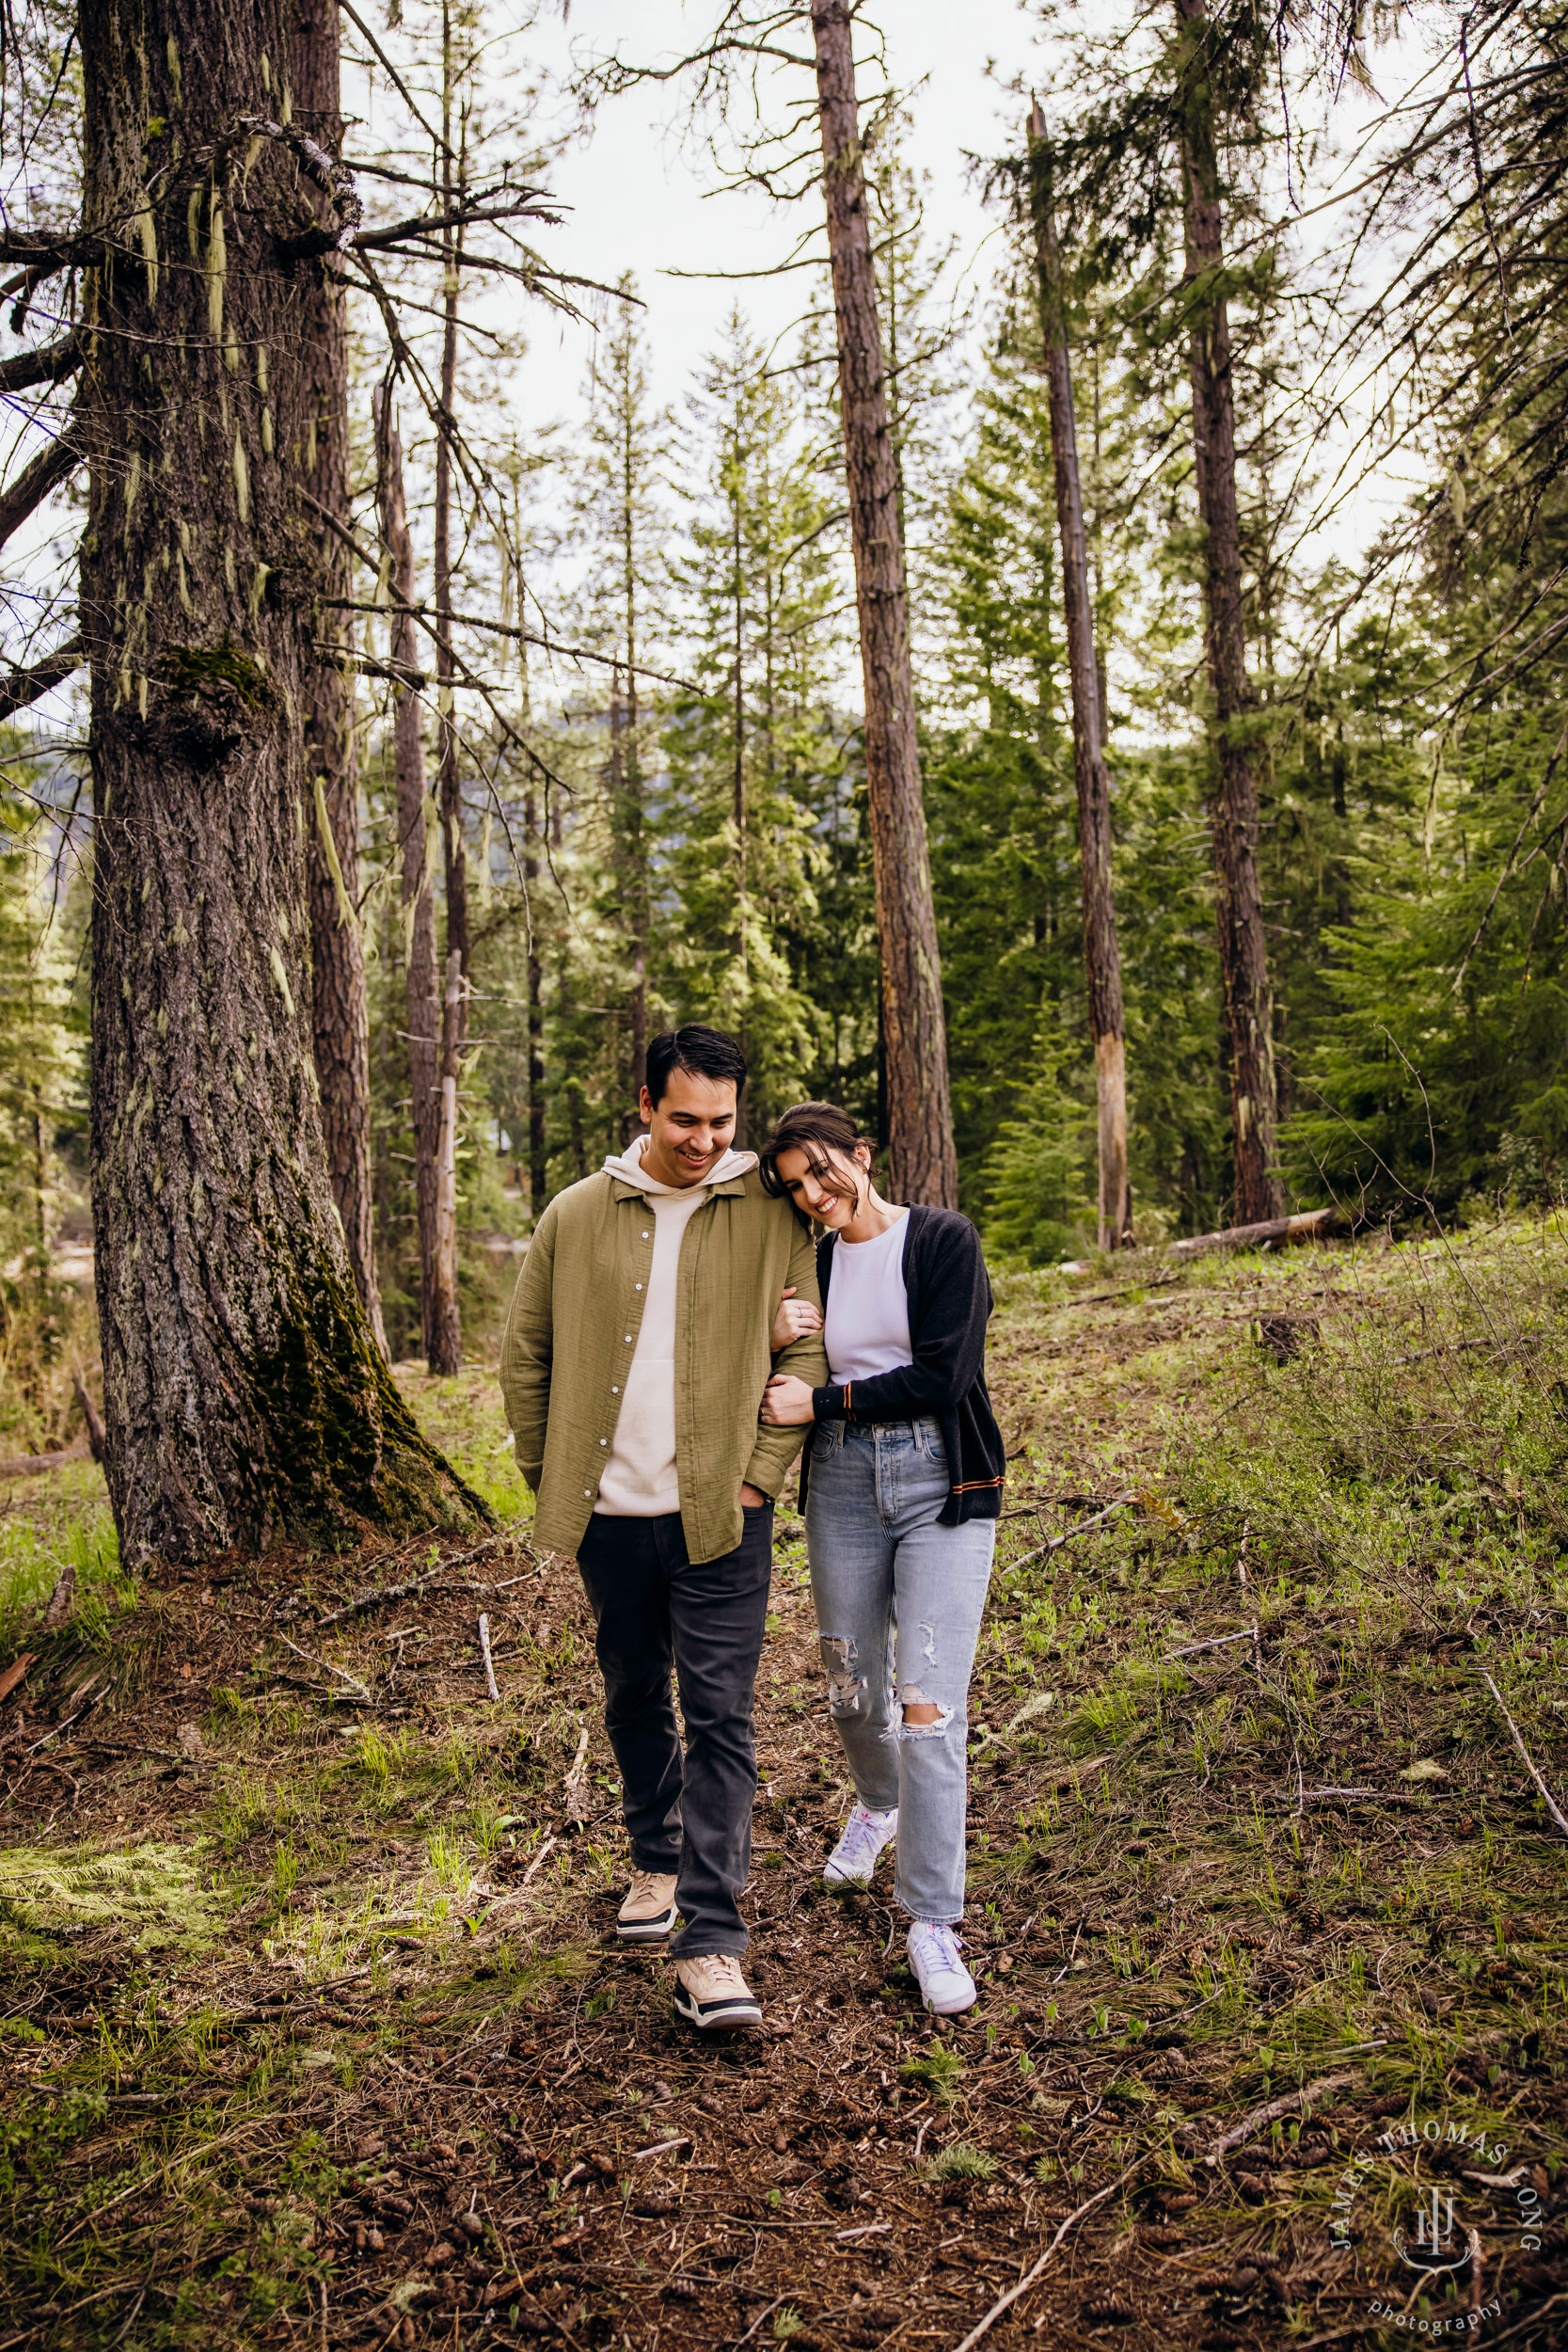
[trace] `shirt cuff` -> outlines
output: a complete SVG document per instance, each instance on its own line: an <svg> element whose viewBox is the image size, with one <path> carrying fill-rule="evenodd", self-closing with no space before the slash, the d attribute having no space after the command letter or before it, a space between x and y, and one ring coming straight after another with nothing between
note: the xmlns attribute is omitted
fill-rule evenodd
<svg viewBox="0 0 1568 2352"><path fill-rule="evenodd" d="M812 1393L814 1419L817 1422L851 1419L848 1403L848 1384L831 1383L814 1390Z"/></svg>

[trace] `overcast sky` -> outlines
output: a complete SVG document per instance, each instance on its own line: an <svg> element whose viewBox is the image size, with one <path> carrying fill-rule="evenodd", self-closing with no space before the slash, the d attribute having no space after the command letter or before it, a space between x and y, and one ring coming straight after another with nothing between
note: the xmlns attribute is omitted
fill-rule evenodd
<svg viewBox="0 0 1568 2352"><path fill-rule="evenodd" d="M642 88L601 107L590 140L571 150L551 176L555 191L573 208L568 228L550 233L546 249L584 275L610 281L630 268L644 297L657 398L676 400L736 298L763 332L780 333L798 316L806 288L821 282L805 273L747 282L670 277L670 270L765 270L784 255L818 207L777 207L759 192L706 194L715 180L711 161L683 132L684 96L676 85ZM995 221L966 177L965 151L990 153L1016 135L1019 107L1006 100L1004 85L1037 56L1037 13L1011 0L889 0L878 12L887 31L889 71L900 87L913 85L911 161L929 175L927 218L937 243L958 237L960 257L984 274L996 252ZM684 52L715 19L715 0L575 0L567 25L541 22L530 44L543 62L566 71L573 56L611 49L650 63ZM574 408L587 355L584 328L540 318L531 327L533 365L525 367L517 389L526 415L536 419Z"/></svg>

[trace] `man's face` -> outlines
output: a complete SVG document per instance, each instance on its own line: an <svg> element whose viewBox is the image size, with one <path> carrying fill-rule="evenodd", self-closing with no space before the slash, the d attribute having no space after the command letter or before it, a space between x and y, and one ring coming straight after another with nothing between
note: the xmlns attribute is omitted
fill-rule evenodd
<svg viewBox="0 0 1568 2352"><path fill-rule="evenodd" d="M733 1080L715 1080L676 1068L670 1073L661 1100L656 1106L646 1087L641 1089L640 1108L650 1132L642 1164L647 1174L659 1184L685 1188L703 1182L732 1143L736 1116L736 1089Z"/></svg>

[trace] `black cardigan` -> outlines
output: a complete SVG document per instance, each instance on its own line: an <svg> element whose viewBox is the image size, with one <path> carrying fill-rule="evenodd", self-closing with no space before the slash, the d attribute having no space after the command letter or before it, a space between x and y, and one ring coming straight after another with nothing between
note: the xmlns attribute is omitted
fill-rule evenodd
<svg viewBox="0 0 1568 2352"><path fill-rule="evenodd" d="M944 1526L1000 1515L1006 1456L984 1377L985 1334L993 1301L977 1232L968 1218L957 1211L916 1205L908 1210L902 1262L913 1356L911 1364L847 1384L830 1383L812 1391L816 1422L848 1421L861 1424L927 1419L936 1421L943 1439L952 1490L938 1518ZM830 1232L818 1245L817 1266L822 1307L826 1313L836 1237ZM800 1469L800 1502L807 1500L810 1440Z"/></svg>

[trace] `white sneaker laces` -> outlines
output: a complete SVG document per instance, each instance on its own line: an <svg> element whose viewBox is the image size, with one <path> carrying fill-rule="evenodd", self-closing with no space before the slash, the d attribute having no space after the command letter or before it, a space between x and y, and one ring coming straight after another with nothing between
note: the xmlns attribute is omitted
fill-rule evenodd
<svg viewBox="0 0 1568 2352"><path fill-rule="evenodd" d="M961 1972L963 1967L958 1941L953 1928L936 1923L922 1923L917 1933L923 1959L943 1972Z"/></svg>
<svg viewBox="0 0 1568 2352"><path fill-rule="evenodd" d="M887 1816L875 1814L858 1804L852 1810L833 1854L834 1864L851 1873L873 1867L886 1839Z"/></svg>

